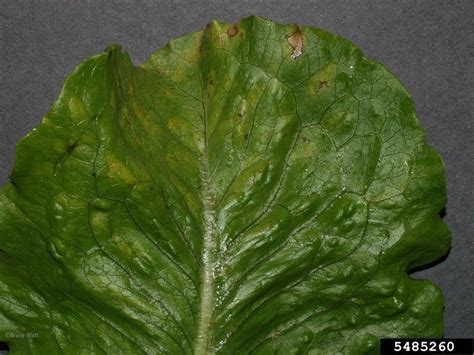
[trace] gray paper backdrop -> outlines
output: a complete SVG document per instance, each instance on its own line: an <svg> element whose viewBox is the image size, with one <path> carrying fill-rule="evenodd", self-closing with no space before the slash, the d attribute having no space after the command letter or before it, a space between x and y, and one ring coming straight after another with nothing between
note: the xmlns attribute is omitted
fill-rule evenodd
<svg viewBox="0 0 474 355"><path fill-rule="evenodd" d="M445 319L445 337L474 337L474 287L473 268L474 198L473 190L474 154L473 106L474 96L474 1L289 1L222 1L207 0L197 1L138 1L128 0L106 1L19 1L0 1L0 184L7 182L13 161L15 142L38 124L58 95L65 77L82 60L101 51L110 43L119 43L128 51L136 65L145 60L151 52L165 45L171 38L201 29L213 18L231 23L246 15L256 14L284 23L292 22L324 28L349 39L362 48L367 55L383 63L397 75L413 96L418 116L426 132L428 142L441 153L447 167L448 197L445 220L452 232L453 240L451 253L445 261L429 269L415 273L414 277L428 278L443 288L446 300Z"/></svg>

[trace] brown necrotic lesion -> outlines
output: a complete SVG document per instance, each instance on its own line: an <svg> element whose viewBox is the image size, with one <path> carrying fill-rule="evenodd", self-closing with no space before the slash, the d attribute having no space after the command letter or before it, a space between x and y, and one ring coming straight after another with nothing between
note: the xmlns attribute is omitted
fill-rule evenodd
<svg viewBox="0 0 474 355"><path fill-rule="evenodd" d="M298 29L297 31L287 38L288 42L292 48L293 50L291 56L291 58L296 60L303 52L303 35Z"/></svg>

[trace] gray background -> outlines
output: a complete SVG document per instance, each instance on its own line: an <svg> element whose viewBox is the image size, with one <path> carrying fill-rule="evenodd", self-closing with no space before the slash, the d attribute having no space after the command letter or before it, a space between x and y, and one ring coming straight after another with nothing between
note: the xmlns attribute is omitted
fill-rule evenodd
<svg viewBox="0 0 474 355"><path fill-rule="evenodd" d="M136 64L143 62L151 52L163 46L173 37L201 29L213 18L228 22L234 22L244 16L255 14L284 23L292 22L324 28L349 39L362 48L368 56L383 63L394 72L413 95L419 119L426 130L428 142L440 152L446 163L448 187L448 202L445 219L452 232L453 240L451 253L446 260L429 269L415 273L414 277L429 278L444 289L446 301L445 318L445 337L474 337L474 287L472 238L474 230L473 199L474 145L473 116L474 88L474 1L275 1L209 1L136 1L128 0L106 1L0 1L0 184L7 182L13 161L15 142L38 124L58 95L65 77L82 60L101 51L110 43L119 43L128 51Z"/></svg>

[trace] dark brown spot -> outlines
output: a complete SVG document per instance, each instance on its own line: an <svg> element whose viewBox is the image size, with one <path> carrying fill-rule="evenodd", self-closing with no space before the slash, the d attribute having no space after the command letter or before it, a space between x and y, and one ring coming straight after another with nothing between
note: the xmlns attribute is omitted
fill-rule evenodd
<svg viewBox="0 0 474 355"><path fill-rule="evenodd" d="M123 119L126 125L126 126L130 128L131 126L130 120L128 116L123 116Z"/></svg>
<svg viewBox="0 0 474 355"><path fill-rule="evenodd" d="M4 257L8 257L8 258L10 257L9 253L4 250L5 249L0 249L0 256Z"/></svg>
<svg viewBox="0 0 474 355"><path fill-rule="evenodd" d="M211 85L215 84L214 83L213 79L209 79L209 84Z"/></svg>
<svg viewBox="0 0 474 355"><path fill-rule="evenodd" d="M16 182L14 180L12 175L10 174L9 173L8 178L11 184L15 187L17 187Z"/></svg>
<svg viewBox="0 0 474 355"><path fill-rule="evenodd" d="M319 88L327 88L329 85L330 84L326 81L321 81L319 85Z"/></svg>
<svg viewBox="0 0 474 355"><path fill-rule="evenodd" d="M236 25L232 25L234 26L229 27L227 31L228 36L232 38L233 37L239 32L239 30L237 26Z"/></svg>
<svg viewBox="0 0 474 355"><path fill-rule="evenodd" d="M245 134L244 139L247 140L248 140L249 135L247 134Z"/></svg>
<svg viewBox="0 0 474 355"><path fill-rule="evenodd" d="M305 144L309 144L310 142L311 141L307 138L303 136L302 139L302 140Z"/></svg>
<svg viewBox="0 0 474 355"><path fill-rule="evenodd" d="M77 142L75 142L67 147L67 152L68 154L72 152L77 146L79 142L75 141Z"/></svg>

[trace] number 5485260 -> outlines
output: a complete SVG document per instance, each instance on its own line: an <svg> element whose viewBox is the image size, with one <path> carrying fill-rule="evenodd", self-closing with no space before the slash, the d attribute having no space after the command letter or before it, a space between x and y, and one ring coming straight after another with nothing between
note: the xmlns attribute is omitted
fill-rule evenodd
<svg viewBox="0 0 474 355"><path fill-rule="evenodd" d="M439 342L431 341L430 342L426 341L405 341L407 342L399 341L395 341L394 346L394 351L398 352L407 351L405 352L427 351L431 351L435 352L442 351L440 352L449 351L454 351L454 343L450 341L447 342L443 341Z"/></svg>

